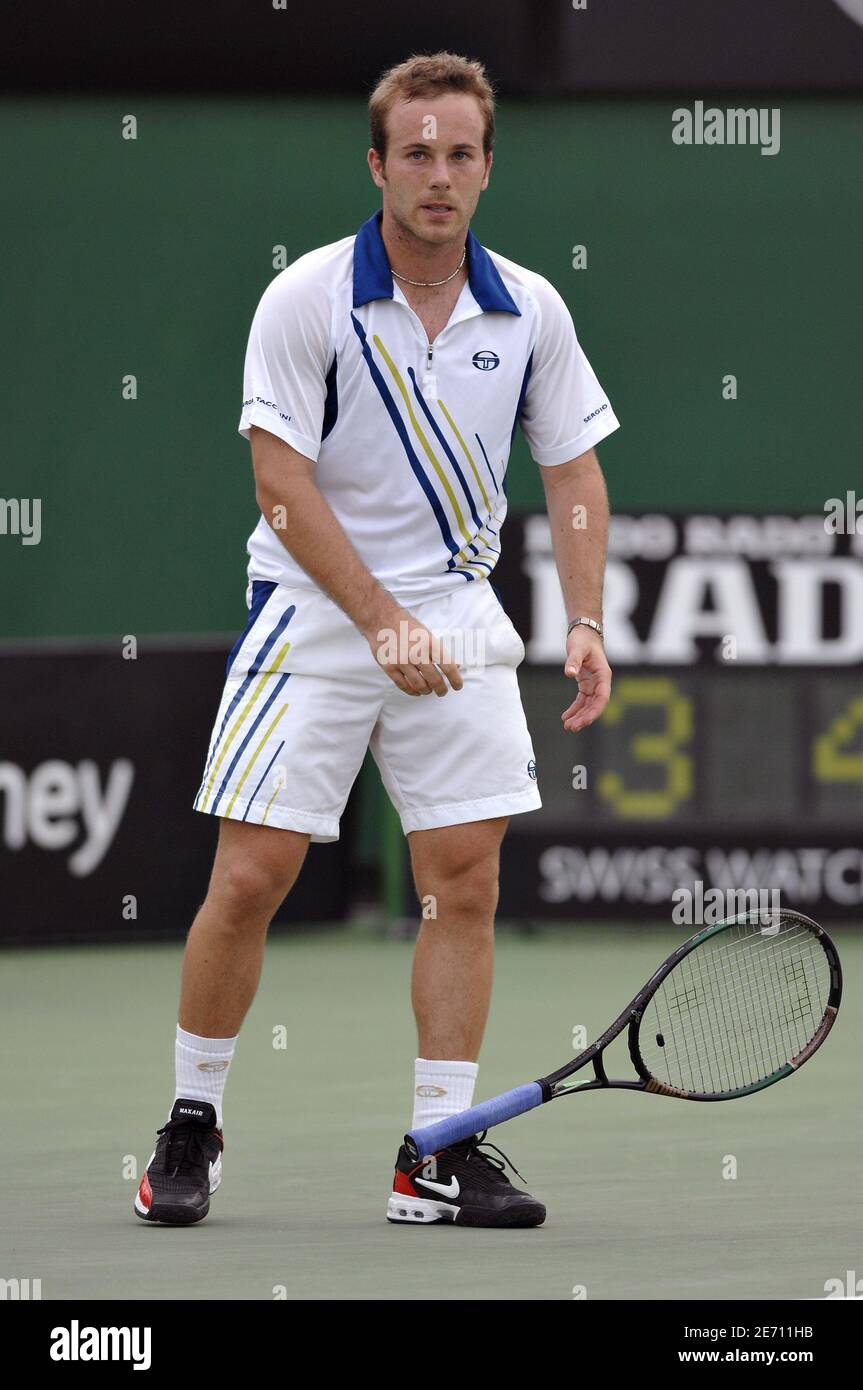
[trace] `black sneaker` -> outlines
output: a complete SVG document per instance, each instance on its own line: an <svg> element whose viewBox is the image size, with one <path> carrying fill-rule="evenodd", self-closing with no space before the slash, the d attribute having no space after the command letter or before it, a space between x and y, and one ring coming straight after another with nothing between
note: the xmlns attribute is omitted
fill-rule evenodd
<svg viewBox="0 0 863 1390"><path fill-rule="evenodd" d="M208 1214L211 1195L221 1182L223 1140L221 1131L215 1127L216 1113L212 1104L195 1100L177 1099L174 1104L169 1122L157 1132L159 1136L156 1148L145 1170L135 1199L134 1210L141 1219L158 1223L184 1225L200 1221Z"/></svg>
<svg viewBox="0 0 863 1390"><path fill-rule="evenodd" d="M546 1217L546 1207L528 1193L516 1190L504 1172L506 1163L520 1176L510 1161L495 1145L484 1144L485 1132L444 1149L418 1163L410 1157L404 1145L399 1149L392 1194L388 1203L387 1218L390 1222L416 1225L444 1221L475 1227L532 1227L541 1225ZM482 1149L491 1147L501 1158L495 1158Z"/></svg>

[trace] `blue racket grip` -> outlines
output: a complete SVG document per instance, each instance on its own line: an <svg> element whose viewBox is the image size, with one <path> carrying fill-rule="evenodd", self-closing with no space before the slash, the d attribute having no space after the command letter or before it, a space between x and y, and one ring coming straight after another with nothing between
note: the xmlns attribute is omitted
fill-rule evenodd
<svg viewBox="0 0 863 1390"><path fill-rule="evenodd" d="M429 1126L412 1130L405 1135L405 1141L410 1152L411 1144L415 1147L417 1158L423 1158L475 1134L537 1107L543 1102L543 1090L538 1082L531 1082L510 1090L446 1119Z"/></svg>

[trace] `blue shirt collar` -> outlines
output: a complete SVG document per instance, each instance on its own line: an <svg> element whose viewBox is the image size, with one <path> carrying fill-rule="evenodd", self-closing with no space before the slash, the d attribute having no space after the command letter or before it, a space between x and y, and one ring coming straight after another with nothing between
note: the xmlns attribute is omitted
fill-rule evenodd
<svg viewBox="0 0 863 1390"><path fill-rule="evenodd" d="M353 306L358 307L373 300L393 298L393 278L380 229L383 209L378 209L360 228L355 238L353 276ZM505 312L520 315L520 311L508 291L491 257L469 229L466 240L468 274L471 293L482 310Z"/></svg>

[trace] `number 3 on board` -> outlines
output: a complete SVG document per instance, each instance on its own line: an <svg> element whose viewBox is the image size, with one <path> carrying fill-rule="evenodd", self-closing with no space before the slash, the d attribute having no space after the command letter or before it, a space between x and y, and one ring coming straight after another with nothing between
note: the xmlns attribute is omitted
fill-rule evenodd
<svg viewBox="0 0 863 1390"><path fill-rule="evenodd" d="M672 680L661 677L633 677L620 679L603 717L603 724L610 725L620 723L629 707L665 710L665 727L661 732L633 734L629 745L631 756L636 763L654 765L665 770L665 784L661 788L641 790L627 788L620 774L614 771L603 771L597 782L599 795L613 806L620 816L626 818L658 819L670 816L681 803L691 797L693 786L692 756L686 749L692 735L694 719L693 701L679 692Z"/></svg>

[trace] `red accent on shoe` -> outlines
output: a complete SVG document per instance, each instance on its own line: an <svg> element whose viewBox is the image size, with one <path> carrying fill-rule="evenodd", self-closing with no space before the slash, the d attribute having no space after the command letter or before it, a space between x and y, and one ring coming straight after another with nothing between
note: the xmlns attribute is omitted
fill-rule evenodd
<svg viewBox="0 0 863 1390"><path fill-rule="evenodd" d="M408 1176L398 1169L395 1171L394 1191L403 1195L417 1197L418 1195Z"/></svg>
<svg viewBox="0 0 863 1390"><path fill-rule="evenodd" d="M139 1196L143 1205L149 1210L152 1204L152 1193L146 1170L140 1183L139 1192Z"/></svg>

